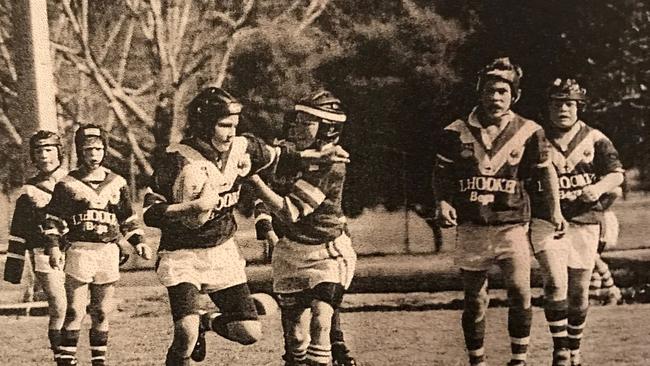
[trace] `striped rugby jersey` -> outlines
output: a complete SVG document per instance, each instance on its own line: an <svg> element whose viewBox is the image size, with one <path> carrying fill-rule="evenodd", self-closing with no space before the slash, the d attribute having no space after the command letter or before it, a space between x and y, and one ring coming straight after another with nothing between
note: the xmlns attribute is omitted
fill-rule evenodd
<svg viewBox="0 0 650 366"><path fill-rule="evenodd" d="M260 240L264 239L267 231L274 230L279 237L286 237L290 240L304 244L313 245L325 243L333 240L345 233L349 235L346 224L346 219L342 211L342 201L343 185L346 173L346 165L342 163L331 164L305 165L298 162L292 164L279 164L263 176L264 181L278 194L284 198L286 208L291 215L291 222L270 212L259 199L255 208L255 216L257 236Z"/></svg>
<svg viewBox="0 0 650 366"><path fill-rule="evenodd" d="M160 228L162 233L159 250L170 250L211 247L218 246L235 235L237 228L233 210L239 199L241 184L245 178L269 166L278 158L289 159L294 158L290 153L269 146L260 139L250 135L234 137L226 162L220 162L218 153L210 144L198 139L190 139L169 147L161 164L154 173L144 204L144 220L147 225ZM167 206L175 203L186 202L199 198L208 179L215 180L218 191L214 192L220 199L203 224L194 224L190 221L174 221L163 216Z"/></svg>
<svg viewBox="0 0 650 366"><path fill-rule="evenodd" d="M45 247L45 238L42 232L42 226L45 216L45 207L50 201L55 184L69 173L65 169L60 167L49 174L40 174L29 179L23 187L16 202L12 222L10 229L7 259L5 266L4 279L12 283L20 283L23 271L26 251Z"/></svg>
<svg viewBox="0 0 650 366"><path fill-rule="evenodd" d="M47 238L47 246L52 247L59 245L63 236L68 243L79 242L110 243L117 242L122 237L133 245L140 244L144 236L138 216L134 211L132 202L126 180L105 167L101 167L90 175L82 169L73 171L57 183L52 194L52 198L46 209L44 232Z"/></svg>
<svg viewBox="0 0 650 366"><path fill-rule="evenodd" d="M475 109L466 120L457 120L445 127L439 143L434 176L434 188L437 199L449 202L456 210L459 224L466 223L489 225L527 222L530 218L530 200L523 182L532 176L535 170L548 164L548 143L545 138L543 129L536 123L511 112L506 115L498 133L487 133L488 128L483 128L478 121Z"/></svg>
<svg viewBox="0 0 650 366"><path fill-rule="evenodd" d="M587 125L579 120L570 131L560 135L556 129L550 130L548 134L551 145L550 156L559 176L560 199L562 211L565 218L572 222L586 224L599 224L602 211L611 205L612 198L605 194L599 200L590 204L579 199L583 188L596 182L609 173L624 172L618 153L610 140L600 131ZM549 219L549 211L542 205L538 205L541 199L538 194L541 190L539 182L535 183L531 192L534 205L533 216L538 218Z"/></svg>

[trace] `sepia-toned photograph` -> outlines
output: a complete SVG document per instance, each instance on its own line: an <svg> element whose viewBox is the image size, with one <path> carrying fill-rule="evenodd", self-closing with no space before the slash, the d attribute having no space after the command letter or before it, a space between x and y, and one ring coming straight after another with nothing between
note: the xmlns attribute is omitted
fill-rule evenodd
<svg viewBox="0 0 650 366"><path fill-rule="evenodd" d="M391 0L0 0L0 366L188 366L192 365L265 366L648 366L650 357L650 3L643 0Z"/></svg>

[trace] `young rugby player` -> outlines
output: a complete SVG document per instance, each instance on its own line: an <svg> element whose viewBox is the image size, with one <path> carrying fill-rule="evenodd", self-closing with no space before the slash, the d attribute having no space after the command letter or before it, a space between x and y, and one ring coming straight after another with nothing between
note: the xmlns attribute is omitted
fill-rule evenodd
<svg viewBox="0 0 650 366"><path fill-rule="evenodd" d="M346 346L340 322L340 304L344 290L349 284L354 267L353 253L348 247L349 238L345 221L341 208L341 191L345 173L345 165L280 166L262 177L269 184L268 188L255 177L262 198L256 205L255 215L258 239L267 240L271 248L279 248L273 251L274 288L280 298L285 342L285 353L283 357L286 365L313 364L323 364L328 360L331 343L332 364L336 366L355 366L356 362ZM294 118L288 121L285 138L299 149L337 144L346 116L340 109L340 101L328 92L320 92L296 105ZM342 247L343 251L320 258L317 254L329 245ZM314 313L310 333L302 315L310 307ZM337 262L346 263L345 272L340 272ZM270 213L263 201L269 202L271 208L276 208ZM278 207L279 199L285 200L282 207Z"/></svg>
<svg viewBox="0 0 650 366"><path fill-rule="evenodd" d="M552 218L559 228L562 220L557 199L557 177L548 160L548 144L539 125L514 113L510 108L520 96L519 83L523 72L507 58L499 58L488 65L480 72L478 82L479 104L466 119L457 120L446 127L438 148L437 163L434 175L436 197L439 203L439 214L445 226L457 225L457 250L456 263L461 268L464 286L464 309L462 317L462 326L471 366L485 365L484 340L488 302L487 283L487 270L496 263L502 270L509 301L508 328L511 340L512 359L508 365L525 365L529 341L532 314L530 288L530 255L528 235L528 223L530 219L530 201L523 182L538 174L542 176L546 195L543 204L554 214Z"/></svg>
<svg viewBox="0 0 650 366"><path fill-rule="evenodd" d="M50 265L57 270L63 267L62 245L69 245L65 251L65 285L68 306L62 332L59 361L60 365L77 365L77 345L81 326L88 307L92 322L90 332L91 359L93 366L105 366L109 331L109 315L114 309L114 284L119 278L119 264L120 256L117 241L126 240L134 246L137 253L145 258L150 258L152 252L142 241L144 236L133 208L126 180L102 165L108 146L107 134L96 125L85 125L79 127L75 135L75 146L80 166L78 170L72 171L55 185L51 199L46 209L44 228L47 247L50 253Z"/></svg>
<svg viewBox="0 0 650 366"><path fill-rule="evenodd" d="M316 161L323 159L337 161L342 151L333 149L323 152L313 151L300 154L285 147L271 147L251 135L236 136L242 105L231 95L219 87L206 87L187 106L187 138L168 148L164 159L154 174L150 191L145 197L144 219L147 224L161 229L157 274L162 284L167 287L174 324L174 338L166 356L166 366L189 365L190 359L199 362L206 358L205 332L211 329L226 339L247 345L254 343L261 337L261 328L255 302L248 288L244 261L233 238L237 228L233 210L238 200L243 179L273 164L279 159L291 163L307 158ZM200 293L207 293L219 311L202 313L198 303Z"/></svg>
<svg viewBox="0 0 650 366"><path fill-rule="evenodd" d="M557 238L553 233L553 227L546 221L550 214L540 205L534 205L531 238L536 257L544 273L545 287L545 314L554 340L553 365L559 366L570 365L575 366L580 365L580 344L585 326L589 301L589 286L599 243L604 195L622 184L624 179L622 166L616 150L611 142L602 132L587 125L578 118L579 107L586 101L586 91L573 79L556 79L548 89L548 118L547 135L551 143L550 157L554 168L558 172L562 213L569 222L564 238ZM542 186L531 195L536 203L545 190Z"/></svg>
<svg viewBox="0 0 650 366"><path fill-rule="evenodd" d="M40 130L30 138L30 159L38 171L37 175L28 180L16 202L10 231L8 251L4 274L4 280L14 284L20 284L26 256L32 260L37 282L41 284L47 296L49 317L48 332L48 337L55 361L59 364L59 348L66 307L66 300L64 284L65 276L64 271L56 270L50 266L49 257L45 252L45 239L42 232L42 226L45 215L45 207L50 200L55 184L69 173L61 166L63 155L62 145L59 137L55 132Z"/></svg>

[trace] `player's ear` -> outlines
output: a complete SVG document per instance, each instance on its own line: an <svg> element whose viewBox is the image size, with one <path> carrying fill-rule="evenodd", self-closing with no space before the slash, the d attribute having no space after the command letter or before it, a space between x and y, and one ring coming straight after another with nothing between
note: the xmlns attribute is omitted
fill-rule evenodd
<svg viewBox="0 0 650 366"><path fill-rule="evenodd" d="M520 98L521 94L521 89L517 89L516 93L513 97L512 103L513 105L517 103Z"/></svg>

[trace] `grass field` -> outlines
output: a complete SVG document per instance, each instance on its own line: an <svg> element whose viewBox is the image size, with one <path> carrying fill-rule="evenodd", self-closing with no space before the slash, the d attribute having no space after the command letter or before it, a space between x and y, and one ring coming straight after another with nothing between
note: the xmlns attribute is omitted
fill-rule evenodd
<svg viewBox="0 0 650 366"><path fill-rule="evenodd" d="M460 310L399 311L400 306L394 306L391 311L360 311L344 313L343 320L349 342L358 357L366 366L397 365L466 365L460 324ZM164 355L171 339L171 322L164 289L156 285L155 276L151 271L127 273L118 288L119 310L113 314L109 356L112 365L163 365ZM650 304L592 308L584 343L585 365L650 365L650 350L647 345L650 334ZM50 365L46 333L47 318L43 317L0 316L0 365ZM356 249L362 255L406 253L404 212L389 213L379 209L350 220ZM281 343L279 318L265 319L266 337L256 345L246 347L227 342L214 335L209 336L209 357L204 365L280 365ZM649 247L650 197L637 195L630 200L617 202L615 209L621 223L620 249ZM491 365L505 365L509 352L505 322L506 310L502 308L489 309L487 347ZM530 365L549 365L551 341L541 309L535 308ZM434 250L431 231L421 218L411 213L409 221L408 249L413 253L426 253ZM262 247L253 237L252 220L240 219L239 244L248 260L261 258ZM375 304L392 295L348 295L348 301ZM80 346L81 365L89 364L87 332L83 331ZM10 291L17 295L19 287L3 282L0 286L0 303L5 302ZM443 252L450 252L454 245L454 230L446 230ZM398 294L390 301L407 305L415 301L412 294ZM132 268L152 268L153 261L131 261ZM155 242L156 232L152 230L149 236ZM138 286L145 283L151 286Z"/></svg>
<svg viewBox="0 0 650 366"><path fill-rule="evenodd" d="M348 341L355 354L366 366L419 365L466 365L460 324L460 310L438 310L433 311L349 312L343 314L343 323ZM109 360L112 365L135 366L163 365L165 352L171 340L171 322L163 289L156 287L119 287L117 296L122 299L118 311L111 316L112 327L109 345ZM646 365L650 364L650 349L646 346L650 335L650 305L624 305L611 307L592 307L584 340L584 364L601 366ZM48 365L50 355L47 345L46 317L0 317L0 365ZM253 346L240 346L226 341L213 334L208 335L208 357L204 365L281 365L282 346L279 319L275 316L264 318L265 338ZM505 323L507 309L494 307L488 311L487 351L491 365L502 365L507 362L509 347ZM530 355L530 365L549 365L551 342L541 309L535 308ZM79 354L81 365L89 365L89 356L87 332L83 331ZM363 302L366 295L351 295L347 302Z"/></svg>

